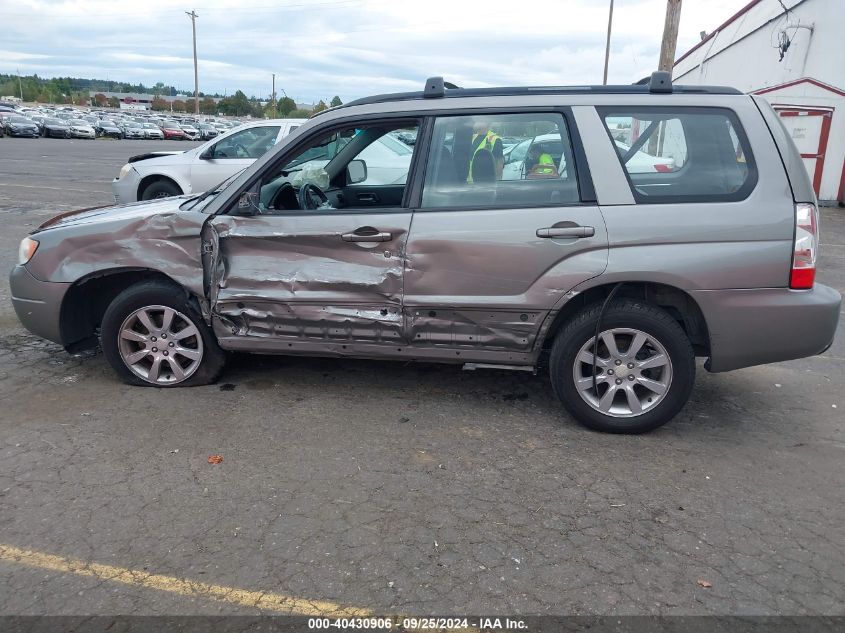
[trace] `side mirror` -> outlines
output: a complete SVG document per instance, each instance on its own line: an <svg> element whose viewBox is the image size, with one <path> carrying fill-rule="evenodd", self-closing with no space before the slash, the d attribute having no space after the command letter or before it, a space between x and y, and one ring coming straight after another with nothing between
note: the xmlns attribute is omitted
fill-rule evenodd
<svg viewBox="0 0 845 633"><path fill-rule="evenodd" d="M357 159L350 162L347 167L347 185L357 184L366 181L367 177L367 166L365 161L361 159Z"/></svg>
<svg viewBox="0 0 845 633"><path fill-rule="evenodd" d="M237 211L239 215L250 216L256 215L259 211L258 200L260 195L256 192L250 191L244 191L239 197L237 205Z"/></svg>
<svg viewBox="0 0 845 633"><path fill-rule="evenodd" d="M204 160L209 160L213 158L214 154L214 146L211 146L205 150L200 154L199 159Z"/></svg>

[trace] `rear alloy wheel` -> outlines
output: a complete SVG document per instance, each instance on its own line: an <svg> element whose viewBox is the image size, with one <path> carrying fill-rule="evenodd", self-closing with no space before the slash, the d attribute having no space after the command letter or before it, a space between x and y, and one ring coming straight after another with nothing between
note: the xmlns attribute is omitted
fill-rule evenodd
<svg viewBox="0 0 845 633"><path fill-rule="evenodd" d="M104 314L101 331L101 344L107 360L126 383L137 385L163 387L208 384L217 378L225 362L225 353L219 347L213 335L183 290L173 285L151 280L130 287L115 298Z"/></svg>
<svg viewBox="0 0 845 633"><path fill-rule="evenodd" d="M693 348L683 329L666 311L656 306L633 300L617 300L608 305L601 322L599 336L595 338L597 320L602 304L589 306L576 315L556 338L551 352L550 365L553 388L569 412L580 422L593 429L613 433L642 433L657 428L672 419L688 400L694 382L695 368Z"/></svg>

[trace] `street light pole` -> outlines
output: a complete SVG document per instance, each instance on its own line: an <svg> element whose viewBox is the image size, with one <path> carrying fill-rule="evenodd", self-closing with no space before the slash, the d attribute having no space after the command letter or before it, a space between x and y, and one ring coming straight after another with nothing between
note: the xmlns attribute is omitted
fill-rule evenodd
<svg viewBox="0 0 845 633"><path fill-rule="evenodd" d="M603 85L607 85L610 45L614 0L610 0L607 32L606 45L606 50L603 77Z"/></svg>
<svg viewBox="0 0 845 633"><path fill-rule="evenodd" d="M195 21L198 16L194 9L190 12L184 12L190 17L192 21L193 45L194 68L195 82L195 91L194 95L195 109L195 114L199 114L198 80L197 50L196 47L196 28Z"/></svg>
<svg viewBox="0 0 845 633"><path fill-rule="evenodd" d="M273 114L273 119L275 119L277 114L276 96L275 81L275 72L272 75L272 92Z"/></svg>

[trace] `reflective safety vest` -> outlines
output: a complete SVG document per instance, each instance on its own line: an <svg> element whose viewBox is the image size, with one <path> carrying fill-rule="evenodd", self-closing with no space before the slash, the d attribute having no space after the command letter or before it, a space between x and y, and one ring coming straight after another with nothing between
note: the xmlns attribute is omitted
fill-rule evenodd
<svg viewBox="0 0 845 633"><path fill-rule="evenodd" d="M551 155L547 153L544 153L540 155L537 163L531 168L530 173L540 175L554 175L557 171L554 161Z"/></svg>
<svg viewBox="0 0 845 633"><path fill-rule="evenodd" d="M484 151L493 152L496 142L500 140L500 137L492 131L488 131L486 135L476 147L476 144L479 139L479 134L473 134L472 144L474 148L472 156L469 163L469 167L467 177L467 182L473 182L472 175L472 168L475 157L479 151Z"/></svg>

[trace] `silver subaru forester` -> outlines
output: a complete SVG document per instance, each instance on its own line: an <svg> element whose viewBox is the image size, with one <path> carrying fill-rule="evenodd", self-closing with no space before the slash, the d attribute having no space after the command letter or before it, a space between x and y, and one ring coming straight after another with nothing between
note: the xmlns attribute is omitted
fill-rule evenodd
<svg viewBox="0 0 845 633"><path fill-rule="evenodd" d="M73 350L99 345L118 376L132 385L165 387L207 384L222 372L227 351L429 361L516 370L548 368L555 393L574 417L591 428L612 432L643 432L668 422L685 404L693 387L696 356L706 357L705 369L719 372L822 353L832 342L840 310L840 294L814 281L819 239L817 202L799 153L768 103L729 88L672 86L667 73L655 73L646 85L623 86L459 89L432 77L421 92L375 96L330 109L311 119L243 172L200 195L73 212L49 220L24 240L10 281L16 313L29 331ZM379 176L374 178L361 154L379 139Z"/></svg>

